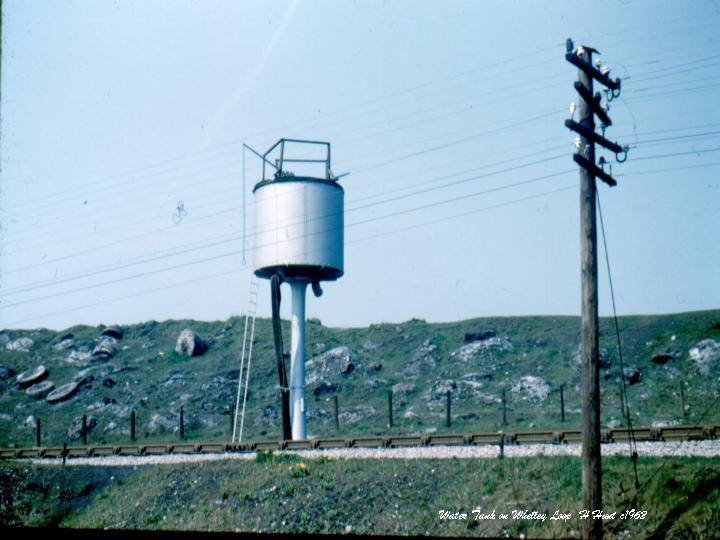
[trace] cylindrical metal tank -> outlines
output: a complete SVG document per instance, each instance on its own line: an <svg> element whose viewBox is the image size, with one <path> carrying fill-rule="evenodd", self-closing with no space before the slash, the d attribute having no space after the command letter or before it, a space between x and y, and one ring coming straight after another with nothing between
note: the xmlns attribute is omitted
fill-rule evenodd
<svg viewBox="0 0 720 540"><path fill-rule="evenodd" d="M335 280L343 275L344 203L344 191L336 180L311 177L297 177L289 175L261 181L254 186L255 209L254 252L254 271L257 276L268 279L280 270L286 278L301 277L312 281Z"/></svg>

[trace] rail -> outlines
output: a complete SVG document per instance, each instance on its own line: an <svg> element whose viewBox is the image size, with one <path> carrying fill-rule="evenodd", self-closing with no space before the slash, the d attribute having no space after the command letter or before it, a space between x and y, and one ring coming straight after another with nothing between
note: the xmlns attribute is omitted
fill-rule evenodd
<svg viewBox="0 0 720 540"><path fill-rule="evenodd" d="M463 434L452 433L448 434L361 436L341 438L323 438L296 440L264 440L235 443L201 442L189 442L101 445L6 448L0 448L0 459L21 459L56 458L69 459L81 457L138 456L184 454L197 454L286 450L303 450L345 448L394 448L448 446L468 446L510 444L518 445L533 444L571 444L581 442L582 435L579 430L494 432ZM684 425L654 428L642 427L633 429L635 441L668 441L716 439L720 434L720 424L706 425ZM630 430L626 428L610 428L602 431L602 440L606 443L626 442L630 436Z"/></svg>

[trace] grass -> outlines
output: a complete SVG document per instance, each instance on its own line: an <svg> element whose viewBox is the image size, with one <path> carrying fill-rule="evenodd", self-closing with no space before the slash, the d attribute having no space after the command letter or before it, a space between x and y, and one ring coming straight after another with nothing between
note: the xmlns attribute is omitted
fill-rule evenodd
<svg viewBox="0 0 720 540"><path fill-rule="evenodd" d="M0 470L2 501L13 500L12 508L3 508L1 525L56 525L62 527L96 528L334 533L458 536L482 536L577 537L580 529L580 459L566 457L518 458L499 460L438 459L420 460L305 460L295 456L288 461L281 455L269 455L253 461L203 463L132 468L120 471L116 468L4 465ZM720 506L720 459L674 458L653 477L662 460L642 457L638 462L641 481L646 484L633 501L630 487L631 469L629 459L616 457L603 460L604 510L617 515L604 523L607 538L656 538L673 537L716 538L720 533L720 522L717 517ZM545 521L512 518L512 510L536 511L546 516ZM620 514L632 508L648 512L645 519L620 519ZM466 519L440 520L440 510L468 514ZM496 520L474 520L473 509L483 513L495 512ZM550 520L555 511L572 514L569 520ZM501 513L508 513L508 519L498 519ZM65 496L57 498L61 485Z"/></svg>
<svg viewBox="0 0 720 540"><path fill-rule="evenodd" d="M507 388L509 430L577 428L580 420L579 367L575 359L579 341L578 317L529 317L483 318L453 323L431 324L416 319L400 324L375 324L365 328L327 328L315 320L307 324L307 356L343 345L351 349L359 367L347 375L336 373L328 380L339 385L340 435L494 431L502 428L500 397L503 388ZM91 443L129 442L130 409L136 410L138 442L168 442L179 437L179 408L184 407L186 439L224 441L230 437L230 405L234 407L244 319L235 317L223 322L167 321L153 325L128 325L116 358L98 366L95 380L69 401L55 405L30 398L14 385L14 378L0 382L0 445L33 445L35 436L29 417L41 418L44 445L60 445L68 439L67 427L83 413L98 418L98 424L88 436ZM621 317L625 364L642 370L643 381L628 388L634 425L647 425L654 421L675 422L720 421L720 412L716 408L702 415L718 394L716 367L710 377L702 376L687 351L702 339L720 337L720 310L668 315ZM258 318L244 439L276 438L280 435L277 380L270 321ZM50 378L58 386L69 381L84 367L67 362L68 352L51 349L65 333L72 333L77 344L92 345L104 327L79 326L56 332L44 329L2 331L10 340L28 335L36 342L29 354L0 350L0 364L18 372L42 363L50 370ZM613 364L604 371L601 384L603 425L620 424L619 370L612 319L601 319L601 345ZM512 351L494 351L463 365L452 353L464 345L464 333L490 327L513 344ZM335 436L332 393L314 395L317 385L309 385L307 396L309 436ZM209 351L196 359L176 355L173 348L179 332L189 326L211 341ZM540 376L551 388L546 400L528 400L509 391L520 376ZM436 366L422 366L414 379L404 370L426 340L435 345ZM387 390L397 383L411 383L415 387L394 395L394 428L387 428ZM445 398L438 385L444 380L456 383L452 393L453 426L445 427ZM679 351L679 356L662 366L651 363L652 356L670 348ZM560 423L559 386L565 383L566 423ZM679 385L684 384L687 416L680 415ZM471 372L491 378L475 379L473 388L461 381ZM351 419L346 415L368 405L374 411ZM289 342L289 324L284 321L285 342ZM374 363L382 366L377 372L366 369Z"/></svg>

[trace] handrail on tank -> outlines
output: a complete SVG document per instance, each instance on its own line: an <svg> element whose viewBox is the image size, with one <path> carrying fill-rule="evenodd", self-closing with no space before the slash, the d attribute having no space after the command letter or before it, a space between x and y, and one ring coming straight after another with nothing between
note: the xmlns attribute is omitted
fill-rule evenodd
<svg viewBox="0 0 720 540"><path fill-rule="evenodd" d="M265 180L265 165L268 163L276 167L276 171L275 176L281 176L283 173L283 163L325 163L325 178L329 180L333 179L331 169L331 151L329 142L305 140L297 139L281 138L269 149L263 155L263 164L262 179ZM326 146L327 150L327 157L324 159L292 159L284 157L285 145L286 142L294 143L322 145ZM280 158L275 160L275 166L271 162L267 160L267 156L278 147L280 145Z"/></svg>

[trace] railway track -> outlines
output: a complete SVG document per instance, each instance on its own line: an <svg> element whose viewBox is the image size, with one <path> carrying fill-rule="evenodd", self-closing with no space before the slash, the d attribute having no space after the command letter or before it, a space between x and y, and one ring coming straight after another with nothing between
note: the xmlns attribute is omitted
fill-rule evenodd
<svg viewBox="0 0 720 540"><path fill-rule="evenodd" d="M266 450L297 450L351 448L406 448L411 447L504 445L550 444L581 443L581 430L559 430L555 431L522 431L489 433L380 436L361 436L341 438L325 438L298 440L262 440L237 443L193 442L99 445L8 448L0 448L0 459L60 458L64 459L117 456L152 456L182 454L212 454L234 452L254 452ZM660 441L706 440L720 438L720 424L703 425L683 425L655 428L640 427L632 429L637 442ZM626 442L632 437L628 428L613 428L602 430L602 441L606 443Z"/></svg>

